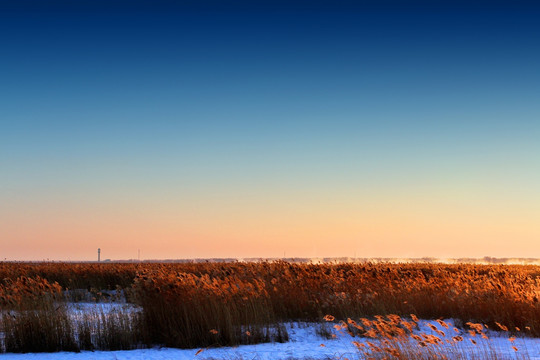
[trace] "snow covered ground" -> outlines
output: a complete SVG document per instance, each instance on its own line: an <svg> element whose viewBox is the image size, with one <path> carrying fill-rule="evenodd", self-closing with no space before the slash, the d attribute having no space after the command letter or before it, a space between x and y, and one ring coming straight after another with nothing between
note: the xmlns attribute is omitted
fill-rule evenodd
<svg viewBox="0 0 540 360"><path fill-rule="evenodd" d="M69 303L68 305L69 311L75 320L76 319L84 314L93 313L101 313L108 314L116 312L137 312L143 309L133 304L127 303L108 302L96 303L78 302L76 303Z"/></svg>
<svg viewBox="0 0 540 360"><path fill-rule="evenodd" d="M245 360L326 359L359 359L359 353L352 341L363 343L368 341L375 342L371 339L353 337L327 326L330 331L336 335L336 339L326 339L316 334L320 324L292 323L286 326L291 340L287 343L274 343L205 349L199 352L200 349L188 349L156 348L125 351L101 351L76 353L24 354L6 354L0 355L0 360L26 360L30 359L57 360L140 360L144 359L153 360L222 359L231 360ZM457 334L453 328L453 322L449 320L450 327L446 329L434 321L420 321L418 333L438 335L428 326L433 324L441 331L445 331L447 341L457 335L463 336L464 341L457 343L450 341L441 347L454 347L454 351L461 358L473 358L474 354L479 352L483 354L497 354L499 359L529 359L540 360L540 339L523 337L511 342L505 333L487 331L488 339L483 339L478 335L474 337L476 345L471 342L472 337L467 331L461 330ZM512 346L516 347L518 351L513 350Z"/></svg>

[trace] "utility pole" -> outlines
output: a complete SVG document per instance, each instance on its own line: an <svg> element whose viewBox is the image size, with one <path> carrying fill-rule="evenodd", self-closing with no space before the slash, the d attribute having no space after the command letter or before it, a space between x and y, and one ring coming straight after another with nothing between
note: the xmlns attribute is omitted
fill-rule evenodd
<svg viewBox="0 0 540 360"><path fill-rule="evenodd" d="M100 262L100 256L101 250L102 249L98 248L98 262Z"/></svg>

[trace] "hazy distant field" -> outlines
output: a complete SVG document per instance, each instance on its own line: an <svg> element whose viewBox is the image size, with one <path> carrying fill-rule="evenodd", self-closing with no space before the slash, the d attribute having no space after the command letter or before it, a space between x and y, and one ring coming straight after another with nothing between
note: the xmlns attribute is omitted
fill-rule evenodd
<svg viewBox="0 0 540 360"><path fill-rule="evenodd" d="M291 339L291 324L302 323L323 341L349 342L354 345L357 357L394 358L443 358L469 351L474 342L506 338L499 350L510 348L517 356L525 354L527 342L513 349L515 339L540 336L540 268L532 265L513 265L350 263L314 264L277 261L253 263L127 263L123 264L73 263L0 263L1 345L2 352L43 352L97 350L121 350L163 346L171 348L200 349L273 342L286 343ZM422 323L430 319L453 319L446 322ZM484 344L481 352L485 358L492 358L486 353L490 348Z"/></svg>

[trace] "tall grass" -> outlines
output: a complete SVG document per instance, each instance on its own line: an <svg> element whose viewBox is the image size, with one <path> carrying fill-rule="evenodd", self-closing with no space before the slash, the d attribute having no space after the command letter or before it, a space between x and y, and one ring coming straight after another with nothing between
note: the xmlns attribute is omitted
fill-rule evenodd
<svg viewBox="0 0 540 360"><path fill-rule="evenodd" d="M530 357L526 349L519 349L513 345L514 352L513 356L507 354L503 355L489 341L484 324L468 322L467 328L472 337L467 339L455 333L448 323L438 319L438 324L429 324L430 332L424 332L418 331L418 320L415 315L411 315L412 319L408 320L394 314L385 316L377 316L373 319L362 318L357 322L353 320L339 321L334 327L341 331L345 330L351 337L351 341L357 348L360 359L377 360L400 360L404 359L425 360L494 360L529 359ZM369 339L368 341L354 341L358 335ZM330 320L327 314L326 321L333 321L333 315ZM509 338L509 342L513 344L514 338Z"/></svg>
<svg viewBox="0 0 540 360"><path fill-rule="evenodd" d="M128 350L143 347L142 326L140 314L136 312L117 310L105 313L104 310L85 312L83 316L83 321L78 323L79 334L84 334L84 337L79 336L79 347L83 350Z"/></svg>
<svg viewBox="0 0 540 360"><path fill-rule="evenodd" d="M262 283L253 278L249 281L232 276L225 279L213 279L208 275L199 276L192 274L176 274L162 271L139 276L134 283L143 312L143 322L149 342L182 348L205 347L213 345L235 345L274 341L286 341L288 336L284 327L277 322Z"/></svg>
<svg viewBox="0 0 540 360"><path fill-rule="evenodd" d="M19 277L14 280L4 279L0 287L0 296L2 308L0 315L0 329L3 333L2 344L2 350L10 352L46 351L50 352L63 350L74 351L78 350L75 341L72 325L63 305L55 303L61 292L61 288L57 283L51 284L46 280L39 277L32 278L24 277Z"/></svg>
<svg viewBox="0 0 540 360"><path fill-rule="evenodd" d="M14 280L4 279L0 284L0 334L0 347L1 351L17 353L26 352L49 352L91 350L97 349L104 350L115 350L130 349L141 346L142 340L139 314L132 312L112 312L106 314L102 311L85 313L79 321L74 320L68 305L63 300L62 288L56 283L51 283L37 276L33 278L23 276Z"/></svg>
<svg viewBox="0 0 540 360"><path fill-rule="evenodd" d="M280 323L288 321L319 321L326 314L332 314L339 319L369 317L379 314L407 315L413 313L425 319L454 318L463 322L481 322L495 329L498 323L503 324L511 331L521 331L534 336L540 336L540 268L536 266L502 265L388 264L298 264L279 261L254 263L110 264L26 264L0 263L0 326L5 335L1 341L2 351L43 351L101 349L126 349L152 345L164 345L184 348L255 343L265 341L287 341L287 333ZM75 323L69 321L62 294L68 294L70 299L103 299L108 290L114 290L143 307L141 313L93 314Z"/></svg>
<svg viewBox="0 0 540 360"><path fill-rule="evenodd" d="M22 310L1 315L1 327L4 335L2 347L5 352L45 352L68 351L80 351L75 339L73 326L71 321L65 310L62 306L55 308L49 304L44 304L32 310Z"/></svg>

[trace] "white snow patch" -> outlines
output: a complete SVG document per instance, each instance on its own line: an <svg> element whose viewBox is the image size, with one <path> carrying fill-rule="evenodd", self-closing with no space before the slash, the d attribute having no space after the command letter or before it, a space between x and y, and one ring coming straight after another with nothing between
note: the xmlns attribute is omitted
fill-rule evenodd
<svg viewBox="0 0 540 360"><path fill-rule="evenodd" d="M195 354L201 349L187 349L157 348L122 351L101 351L74 353L62 352L58 353L20 354L6 354L0 355L0 360L26 360L30 359L57 360L144 360L185 360L190 359L261 360L312 359L359 359L358 352L352 341L363 343L369 341L377 343L372 339L352 337L341 331L337 331L329 326L330 331L336 335L336 339L325 339L316 334L320 324L302 323L285 324L291 340L286 343L270 343L205 349L197 355ZM454 329L454 322L450 320L445 320L449 325L448 329L444 328L435 321L428 321L420 320L418 333L439 335L428 327L430 323L445 333L444 340L451 340L453 336L459 335L464 338L464 342L441 345L442 348L450 346L454 346L458 351L461 358L473 358L474 354L480 352L484 354L495 353L501 357L510 359L525 358L536 360L540 360L540 339L522 337L510 342L506 333L490 331L486 333L490 339L483 339L478 335L474 337L477 345L472 344L470 334L462 329L457 333ZM84 307L92 308L97 304L90 304L74 310L84 311ZM520 350L516 353L511 346L515 346ZM111 310L114 306L103 309Z"/></svg>

